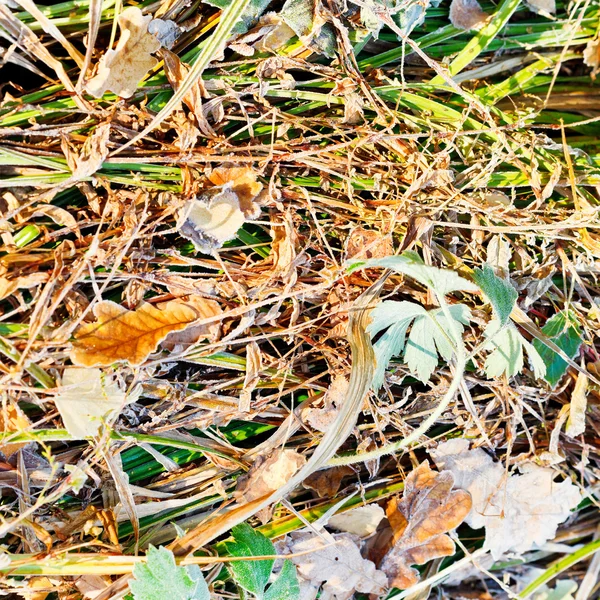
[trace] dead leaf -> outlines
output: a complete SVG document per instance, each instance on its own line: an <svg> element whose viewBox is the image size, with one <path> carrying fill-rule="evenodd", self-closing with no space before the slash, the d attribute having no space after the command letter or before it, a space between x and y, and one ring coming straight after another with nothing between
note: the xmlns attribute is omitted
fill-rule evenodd
<svg viewBox="0 0 600 600"><path fill-rule="evenodd" d="M556 11L556 4L555 0L526 0L525 5L531 10L536 13L543 14L554 14Z"/></svg>
<svg viewBox="0 0 600 600"><path fill-rule="evenodd" d="M592 68L592 75L595 76L598 72L600 68L600 39L596 39L588 42L584 50L583 55L584 64Z"/></svg>
<svg viewBox="0 0 600 600"><path fill-rule="evenodd" d="M137 401L141 392L141 386L135 389L129 395L114 381L97 368L65 367L59 392L53 399L62 418L65 427L70 434L79 440L95 436L98 432L103 420L110 419L127 404Z"/></svg>
<svg viewBox="0 0 600 600"><path fill-rule="evenodd" d="M186 203L179 215L177 227L181 235L191 240L198 251L205 253L210 253L232 239L248 218L257 218L260 213L260 207L253 201L262 189L262 184L256 180L256 173L248 167L222 167L212 171L208 179L215 186L201 196Z"/></svg>
<svg viewBox="0 0 600 600"><path fill-rule="evenodd" d="M392 240L390 235L385 235L379 231L366 229L360 225L351 230L346 241L345 256L345 260L356 259L383 258L394 254Z"/></svg>
<svg viewBox="0 0 600 600"><path fill-rule="evenodd" d="M31 424L26 415L22 412L20 408L13 404L8 404L0 408L0 429L3 434L10 433L20 433L26 431L30 428ZM0 452L8 459L23 447L27 446L28 442L22 443L12 443L0 444Z"/></svg>
<svg viewBox="0 0 600 600"><path fill-rule="evenodd" d="M429 452L439 468L447 469L453 473L457 487L470 492L472 499L473 509L464 521L474 529L485 527L485 539L484 548L489 549L496 560L504 553L510 551L521 554L543 544L555 536L558 525L569 517L572 509L580 502L582 496L577 487L568 479L558 483L554 481L557 471L532 464L521 467L522 474L507 474L501 463L495 463L483 449L469 450L469 440L453 439L438 445L437 450Z"/></svg>
<svg viewBox="0 0 600 600"><path fill-rule="evenodd" d="M73 364L86 367L99 366L108 366L118 361L125 361L132 365L140 365L171 332L183 330L203 316L191 303L178 299L164 303L161 310L148 303L142 303L136 310L130 311L111 301L103 301L95 305L94 312L97 322L81 325L75 335L74 347L70 354Z"/></svg>
<svg viewBox="0 0 600 600"><path fill-rule="evenodd" d="M118 16L118 21L121 32L121 36L115 50L109 49L101 58L96 75L86 83L85 89L96 98L101 98L105 92L110 91L123 98L129 98L135 93L138 84L148 72L158 64L158 60L151 55L162 46L157 38L148 31L148 26L152 18L151 14L144 16L140 8L136 7L128 7Z"/></svg>
<svg viewBox="0 0 600 600"><path fill-rule="evenodd" d="M374 533L385 516L385 512L382 507L377 504L370 504L365 506L360 506L346 512L335 515L329 519L328 526L340 531L352 534L362 538L366 537Z"/></svg>
<svg viewBox="0 0 600 600"><path fill-rule="evenodd" d="M111 129L110 123L103 123L96 127L91 136L88 137L80 151L76 151L71 148L65 138L62 139L61 146L66 158L68 165L72 172L74 180L79 181L93 175L101 167L108 155L109 151L108 145Z"/></svg>
<svg viewBox="0 0 600 600"><path fill-rule="evenodd" d="M298 236L294 226L292 218L289 212L284 215L282 220L278 222L272 222L270 231L272 239L270 258L273 262L273 275L280 276L285 283L292 286L297 282L297 274L296 267L294 263L296 258L296 247L298 240Z"/></svg>
<svg viewBox="0 0 600 600"><path fill-rule="evenodd" d="M328 498L335 497L340 488L341 483L344 477L353 474L354 470L348 466L338 466L327 469L323 469L310 474L303 482L303 487L314 490L320 498Z"/></svg>
<svg viewBox="0 0 600 600"><path fill-rule="evenodd" d="M246 346L246 369L245 378L243 384L243 388L240 394L240 411L247 412L250 410L252 393L260 379L260 374L262 367L262 356L257 343L253 341Z"/></svg>
<svg viewBox="0 0 600 600"><path fill-rule="evenodd" d="M421 565L434 559L455 554L455 544L446 533L456 528L471 511L471 500L468 493L460 490L453 490L454 479L450 471L435 472L430 469L429 464L426 460L410 473L406 479L402 501L392 500L386 512L393 532L392 547L381 561L380 568L388 576L389 586L405 590L419 581L419 572L410 565Z"/></svg>
<svg viewBox="0 0 600 600"><path fill-rule="evenodd" d="M166 349L172 351L182 351L201 340L206 339L213 341L217 340L221 331L221 321L216 322L203 325L192 325L182 330L169 333L167 337L161 342L161 346ZM223 311L219 303L213 300L198 296L191 296L186 299L181 299L182 302L196 311L197 319L205 319L222 315ZM161 310L165 309L169 303L159 303L155 306Z"/></svg>
<svg viewBox="0 0 600 600"><path fill-rule="evenodd" d="M0 277L0 300L8 297L19 289L31 289L48 281L49 277L49 274L44 272L36 272L38 273L33 273L19 277L10 280L4 277Z"/></svg>
<svg viewBox="0 0 600 600"><path fill-rule="evenodd" d="M362 557L356 539L349 534L329 534L325 532L320 537L313 532L292 532L286 546L292 554L312 551L301 556L291 556L290 560L297 566L301 589L302 600L314 600L322 586L321 598L328 598L332 600L348 600L354 596L355 592L378 594L382 594L386 586L386 575L377 570L374 563Z"/></svg>
<svg viewBox="0 0 600 600"><path fill-rule="evenodd" d="M569 414L565 431L566 435L572 438L580 435L585 432L586 424L587 398L587 394L589 379L584 373L578 373L576 383L572 393L569 408Z"/></svg>
<svg viewBox="0 0 600 600"><path fill-rule="evenodd" d="M306 462L306 458L293 449L278 449L267 457L261 456L254 463L248 473L238 479L237 488L234 493L234 497L239 501L248 503L282 487Z"/></svg>
<svg viewBox="0 0 600 600"><path fill-rule="evenodd" d="M339 408L343 402L349 386L349 381L342 375L338 375L333 380L323 398L323 407L319 408L309 407L301 411L302 420L308 424L314 429L323 433L327 431L335 420L337 416Z"/></svg>
<svg viewBox="0 0 600 600"><path fill-rule="evenodd" d="M483 11L477 0L452 0L450 7L449 17L452 25L460 29L467 30L478 29L482 27L488 19L489 15Z"/></svg>

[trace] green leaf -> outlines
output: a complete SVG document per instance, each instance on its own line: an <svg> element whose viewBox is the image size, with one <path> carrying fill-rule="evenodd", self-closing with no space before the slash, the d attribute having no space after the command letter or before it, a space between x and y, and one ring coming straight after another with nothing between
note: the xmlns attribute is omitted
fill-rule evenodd
<svg viewBox="0 0 600 600"><path fill-rule="evenodd" d="M264 595L264 600L298 600L300 597L300 588L294 564L289 560L284 560L282 569L274 583L270 586Z"/></svg>
<svg viewBox="0 0 600 600"><path fill-rule="evenodd" d="M484 265L483 269L475 269L473 276L474 281L481 289L491 304L497 318L500 322L502 326L506 324L518 298L518 294L510 282L497 276L489 265Z"/></svg>
<svg viewBox="0 0 600 600"><path fill-rule="evenodd" d="M573 314L568 311L561 311L548 320L541 331L549 338L572 360L578 354L582 341L582 333L578 323ZM567 370L568 363L555 352L546 346L542 341L535 339L533 345L541 357L546 367L545 379L552 387L556 386Z"/></svg>
<svg viewBox="0 0 600 600"><path fill-rule="evenodd" d="M470 312L466 306L460 304L449 306L450 322L440 308L428 312L420 305L408 302L385 301L376 306L371 312L372 320L368 330L372 337L388 328L373 346L377 363L372 385L373 389L378 390L383 383L385 372L391 358L404 352L404 359L412 374L423 382L427 382L438 364L438 354L448 361L454 356L456 335L462 335L464 324L469 324ZM406 342L406 333L412 323L412 327Z"/></svg>
<svg viewBox="0 0 600 600"><path fill-rule="evenodd" d="M136 564L133 571L134 579L129 581L129 586L135 600L210 600L210 595L208 587L200 570L196 565L185 567L177 566L172 552L163 547L157 548L150 546L147 555L147 562Z"/></svg>
<svg viewBox="0 0 600 600"><path fill-rule="evenodd" d="M246 561L232 561L229 566L230 571L237 584L245 590L262 598L274 564L274 559ZM235 557L268 556L276 554L275 548L270 540L247 524L243 523L232 528L233 542L226 542L225 545L229 554Z"/></svg>
<svg viewBox="0 0 600 600"><path fill-rule="evenodd" d="M416 252L408 251L400 255L364 261L360 264L360 268L370 268L379 267L388 268L397 272L411 277L442 296L454 291L463 291L478 292L479 288L473 283L463 278L453 271L429 266L424 264Z"/></svg>
<svg viewBox="0 0 600 600"><path fill-rule="evenodd" d="M521 372L524 366L523 349L527 351L530 364L536 378L544 377L546 370L545 365L535 347L526 340L514 325L510 324L503 326L498 319L494 319L487 325L484 335L488 340L484 348L491 351L486 359L484 367L486 374L489 378L499 377L504 374L509 378Z"/></svg>
<svg viewBox="0 0 600 600"><path fill-rule="evenodd" d="M336 39L334 31L331 25L327 23L320 25L320 30L315 32L315 21L314 16L316 5L312 0L286 0L279 14L280 16L299 38L310 39L310 45L314 47L317 51L331 57L335 56L336 44Z"/></svg>

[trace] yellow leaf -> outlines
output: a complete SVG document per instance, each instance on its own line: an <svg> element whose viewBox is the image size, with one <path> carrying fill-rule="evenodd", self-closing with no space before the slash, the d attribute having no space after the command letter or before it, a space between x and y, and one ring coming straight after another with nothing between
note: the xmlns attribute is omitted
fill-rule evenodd
<svg viewBox="0 0 600 600"><path fill-rule="evenodd" d="M0 409L0 429L3 434L10 433L17 433L28 429L30 425L30 421L19 408L14 405L10 404L5 407ZM6 444L0 444L0 450L6 458L10 458L14 454L20 449L28 444L26 443L8 443Z"/></svg>
<svg viewBox="0 0 600 600"><path fill-rule="evenodd" d="M144 16L138 7L129 7L120 14L118 21L121 32L121 36L115 50L108 50L100 60L96 76L89 80L85 86L87 91L97 98L101 98L106 91L111 91L121 97L128 98L132 96L136 90L138 84L147 73L159 63L152 55L161 45L157 38L148 32L148 25L152 19L151 15Z"/></svg>
<svg viewBox="0 0 600 600"><path fill-rule="evenodd" d="M119 361L125 361L132 365L139 365L156 349L161 341L171 332L183 330L202 316L201 312L195 308L193 302L185 302L180 299L162 303L162 311L148 303L143 303L133 312L111 301L102 301L95 306L94 313L98 322L81 325L75 335L74 347L70 355L71 360L75 365L87 367L98 366L107 366Z"/></svg>

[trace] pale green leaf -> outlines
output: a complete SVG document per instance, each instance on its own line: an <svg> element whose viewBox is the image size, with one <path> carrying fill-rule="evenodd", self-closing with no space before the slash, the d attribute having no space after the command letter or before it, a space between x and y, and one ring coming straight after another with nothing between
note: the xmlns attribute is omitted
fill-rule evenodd
<svg viewBox="0 0 600 600"><path fill-rule="evenodd" d="M525 339L515 326L509 323L503 327L498 319L494 319L487 325L484 335L488 340L484 348L491 351L486 359L484 367L487 376L491 378L498 377L504 374L508 377L514 376L522 371L524 365L523 350L527 352L531 368L536 378L543 378L546 372L546 367L535 347Z"/></svg>
<svg viewBox="0 0 600 600"><path fill-rule="evenodd" d="M285 560L281 570L276 580L267 590L264 595L264 600L298 600L300 597L300 588L296 572L296 568L290 560Z"/></svg>
<svg viewBox="0 0 600 600"><path fill-rule="evenodd" d="M434 336L434 332L437 327L428 317L421 317L415 321L412 327L406 347L404 358L411 372L422 382L427 382L438 364L438 357L435 345Z"/></svg>
<svg viewBox="0 0 600 600"><path fill-rule="evenodd" d="M440 309L430 311L429 315L436 320L440 327L433 328L433 336L439 354L444 360L449 361L453 356L455 352L455 342L457 335L461 337L464 330L463 325L467 325L471 318L471 312L467 306L460 304L448 306L448 311L451 316L451 322L448 321L444 312Z"/></svg>
<svg viewBox="0 0 600 600"><path fill-rule="evenodd" d="M502 326L507 323L519 295L510 282L497 276L489 265L484 265L482 269L474 269L473 278L491 304L495 314Z"/></svg>
<svg viewBox="0 0 600 600"><path fill-rule="evenodd" d="M570 311L562 311L550 318L541 330L555 344L572 360L578 354L582 341L582 333L578 323ZM535 339L533 345L546 366L546 372L545 379L552 387L556 386L567 370L568 364L563 358L539 340Z"/></svg>
<svg viewBox="0 0 600 600"><path fill-rule="evenodd" d="M311 44L318 51L328 56L334 57L336 48L336 40L334 31L330 24L321 24L319 30L315 32L315 22L314 15L316 7L315 3L311 0L286 0L279 14L284 21L294 32L298 37L307 38L311 37Z"/></svg>
<svg viewBox="0 0 600 600"><path fill-rule="evenodd" d="M455 272L447 269L441 269L425 265L416 252L407 251L400 255L364 261L353 267L368 268L380 267L390 269L413 278L442 296L454 291L463 291L478 292L479 288L473 283L463 278Z"/></svg>
<svg viewBox="0 0 600 600"><path fill-rule="evenodd" d="M129 584L134 600L210 600L210 594L207 585L199 568L195 565L186 567L177 566L172 552L163 547L157 548L150 546L147 555L147 562L136 564L133 571L134 579L130 580Z"/></svg>

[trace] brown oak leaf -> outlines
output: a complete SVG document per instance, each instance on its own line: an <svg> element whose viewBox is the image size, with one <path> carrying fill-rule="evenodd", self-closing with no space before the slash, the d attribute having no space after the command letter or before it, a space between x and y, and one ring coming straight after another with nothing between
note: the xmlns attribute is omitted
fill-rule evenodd
<svg viewBox="0 0 600 600"><path fill-rule="evenodd" d="M102 301L93 308L97 322L81 325L75 335L74 347L70 354L70 358L74 365L87 367L98 366L107 366L119 361L125 361L132 365L140 365L171 332L181 331L203 317L205 313L201 309L203 303L209 301L202 298L195 298L187 301L179 299L162 303L160 309L149 303L142 303L136 310L131 311L111 301Z"/></svg>
<svg viewBox="0 0 600 600"><path fill-rule="evenodd" d="M379 567L388 577L390 586L405 590L419 581L419 572L410 565L421 565L431 560L454 554L455 550L454 542L446 533L457 527L470 512L472 504L470 494L461 490L453 490L454 478L450 471L435 472L430 469L429 464L426 460L406 478L402 500L393 499L388 504L386 512L392 531L392 546L383 559Z"/></svg>

